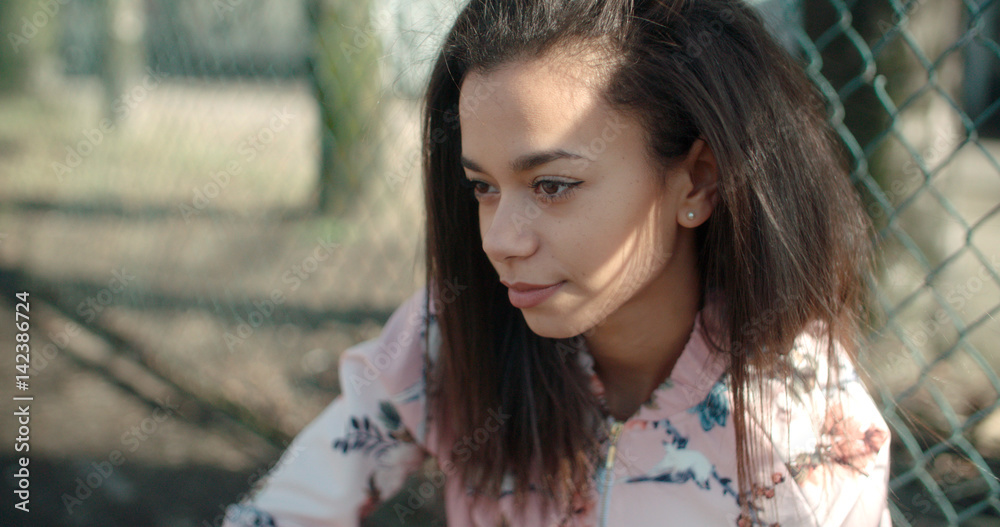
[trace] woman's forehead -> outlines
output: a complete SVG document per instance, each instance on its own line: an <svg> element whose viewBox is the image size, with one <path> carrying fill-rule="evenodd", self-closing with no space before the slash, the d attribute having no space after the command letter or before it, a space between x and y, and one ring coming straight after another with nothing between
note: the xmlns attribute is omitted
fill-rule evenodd
<svg viewBox="0 0 1000 527"><path fill-rule="evenodd" d="M598 73L586 63L563 63L555 61L536 60L509 64L488 73L470 73L462 83L459 109L464 149L491 148L486 142L514 140L519 143L549 144L581 142L588 143L611 123L620 130L626 117L608 107L594 80Z"/></svg>
<svg viewBox="0 0 1000 527"><path fill-rule="evenodd" d="M581 64L568 64L556 61L539 59L528 62L518 62L507 64L486 73L472 72L467 75L462 85L459 103L459 111L470 110L474 112L488 102L522 106L528 108L539 105L554 106L592 106L601 100L601 90L594 84L599 75L594 69Z"/></svg>

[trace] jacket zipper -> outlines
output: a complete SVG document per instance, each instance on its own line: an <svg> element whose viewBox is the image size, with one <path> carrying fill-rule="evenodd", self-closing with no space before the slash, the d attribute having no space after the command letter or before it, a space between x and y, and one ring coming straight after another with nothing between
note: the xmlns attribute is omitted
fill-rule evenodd
<svg viewBox="0 0 1000 527"><path fill-rule="evenodd" d="M611 439L603 471L601 476L602 502L600 527L606 527L610 501L611 487L613 484L613 469L615 461L617 449L616 444L622 432L624 426L624 422L614 420L611 427ZM609 474L611 474L612 482L608 481Z"/></svg>

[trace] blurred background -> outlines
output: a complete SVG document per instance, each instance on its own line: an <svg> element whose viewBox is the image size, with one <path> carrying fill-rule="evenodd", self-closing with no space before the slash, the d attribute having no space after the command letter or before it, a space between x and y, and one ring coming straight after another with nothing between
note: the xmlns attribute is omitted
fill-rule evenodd
<svg viewBox="0 0 1000 527"><path fill-rule="evenodd" d="M345 348L376 336L392 311L424 283L418 101L437 46L461 4L456 0L0 0L0 338L5 379L1 384L3 505L0 526L219 526L225 505L242 498L274 464L290 439L339 393L336 360ZM879 270L865 353L860 359L868 385L893 430L892 505L894 526L1000 525L1000 322L1000 114L1000 7L987 0L773 0L754 3L827 98L831 121L851 155L854 182L876 224ZM30 426L30 514L14 510L17 464L14 396L33 395ZM30 386L20 391L13 380L16 292L30 293ZM439 498L402 522L385 506L366 525L444 525Z"/></svg>

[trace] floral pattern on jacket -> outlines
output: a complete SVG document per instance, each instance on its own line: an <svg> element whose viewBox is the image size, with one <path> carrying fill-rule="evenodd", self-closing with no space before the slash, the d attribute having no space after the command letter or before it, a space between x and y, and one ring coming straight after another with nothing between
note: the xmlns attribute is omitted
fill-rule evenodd
<svg viewBox="0 0 1000 527"><path fill-rule="evenodd" d="M677 525L890 527L887 500L889 431L872 400L838 347L837 383L828 384L823 343L804 331L787 357L793 373L791 383L775 381L769 396L753 400L763 413L752 417L759 437L773 450L773 464L764 463L746 497L751 515L742 515L737 481L728 360L709 351L698 315L690 338L671 373L623 427L611 468L594 474L597 491L577 496L572 515L541 517L537 496L517 510L509 494L473 510L470 491L449 477L443 479L449 526L591 526L654 525L668 517ZM344 352L339 369L344 391L294 441L274 474L251 500L230 506L225 526L272 525L278 527L355 526L401 488L404 481L430 454L444 468L450 460L450 449L440 445L426 418L425 374L440 344L433 309L425 311L425 289L397 309L378 338L357 345ZM577 352L599 400L603 388L584 345ZM414 515L413 507L395 510L401 520Z"/></svg>

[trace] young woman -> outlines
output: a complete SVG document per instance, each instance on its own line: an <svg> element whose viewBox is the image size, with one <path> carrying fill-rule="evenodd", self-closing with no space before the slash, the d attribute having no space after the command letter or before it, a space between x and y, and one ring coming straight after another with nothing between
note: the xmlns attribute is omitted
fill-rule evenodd
<svg viewBox="0 0 1000 527"><path fill-rule="evenodd" d="M853 369L853 345L871 253L867 225L818 95L799 68L770 37L753 10L737 0L471 0L450 30L431 75L425 102L424 137L428 286L398 309L377 339L347 349L339 365L343 393L296 440L253 500L229 508L227 525L354 526L394 493L429 454L441 472L392 506L399 520L412 520L438 487L444 492L449 525L889 526L887 492L889 431Z"/></svg>

